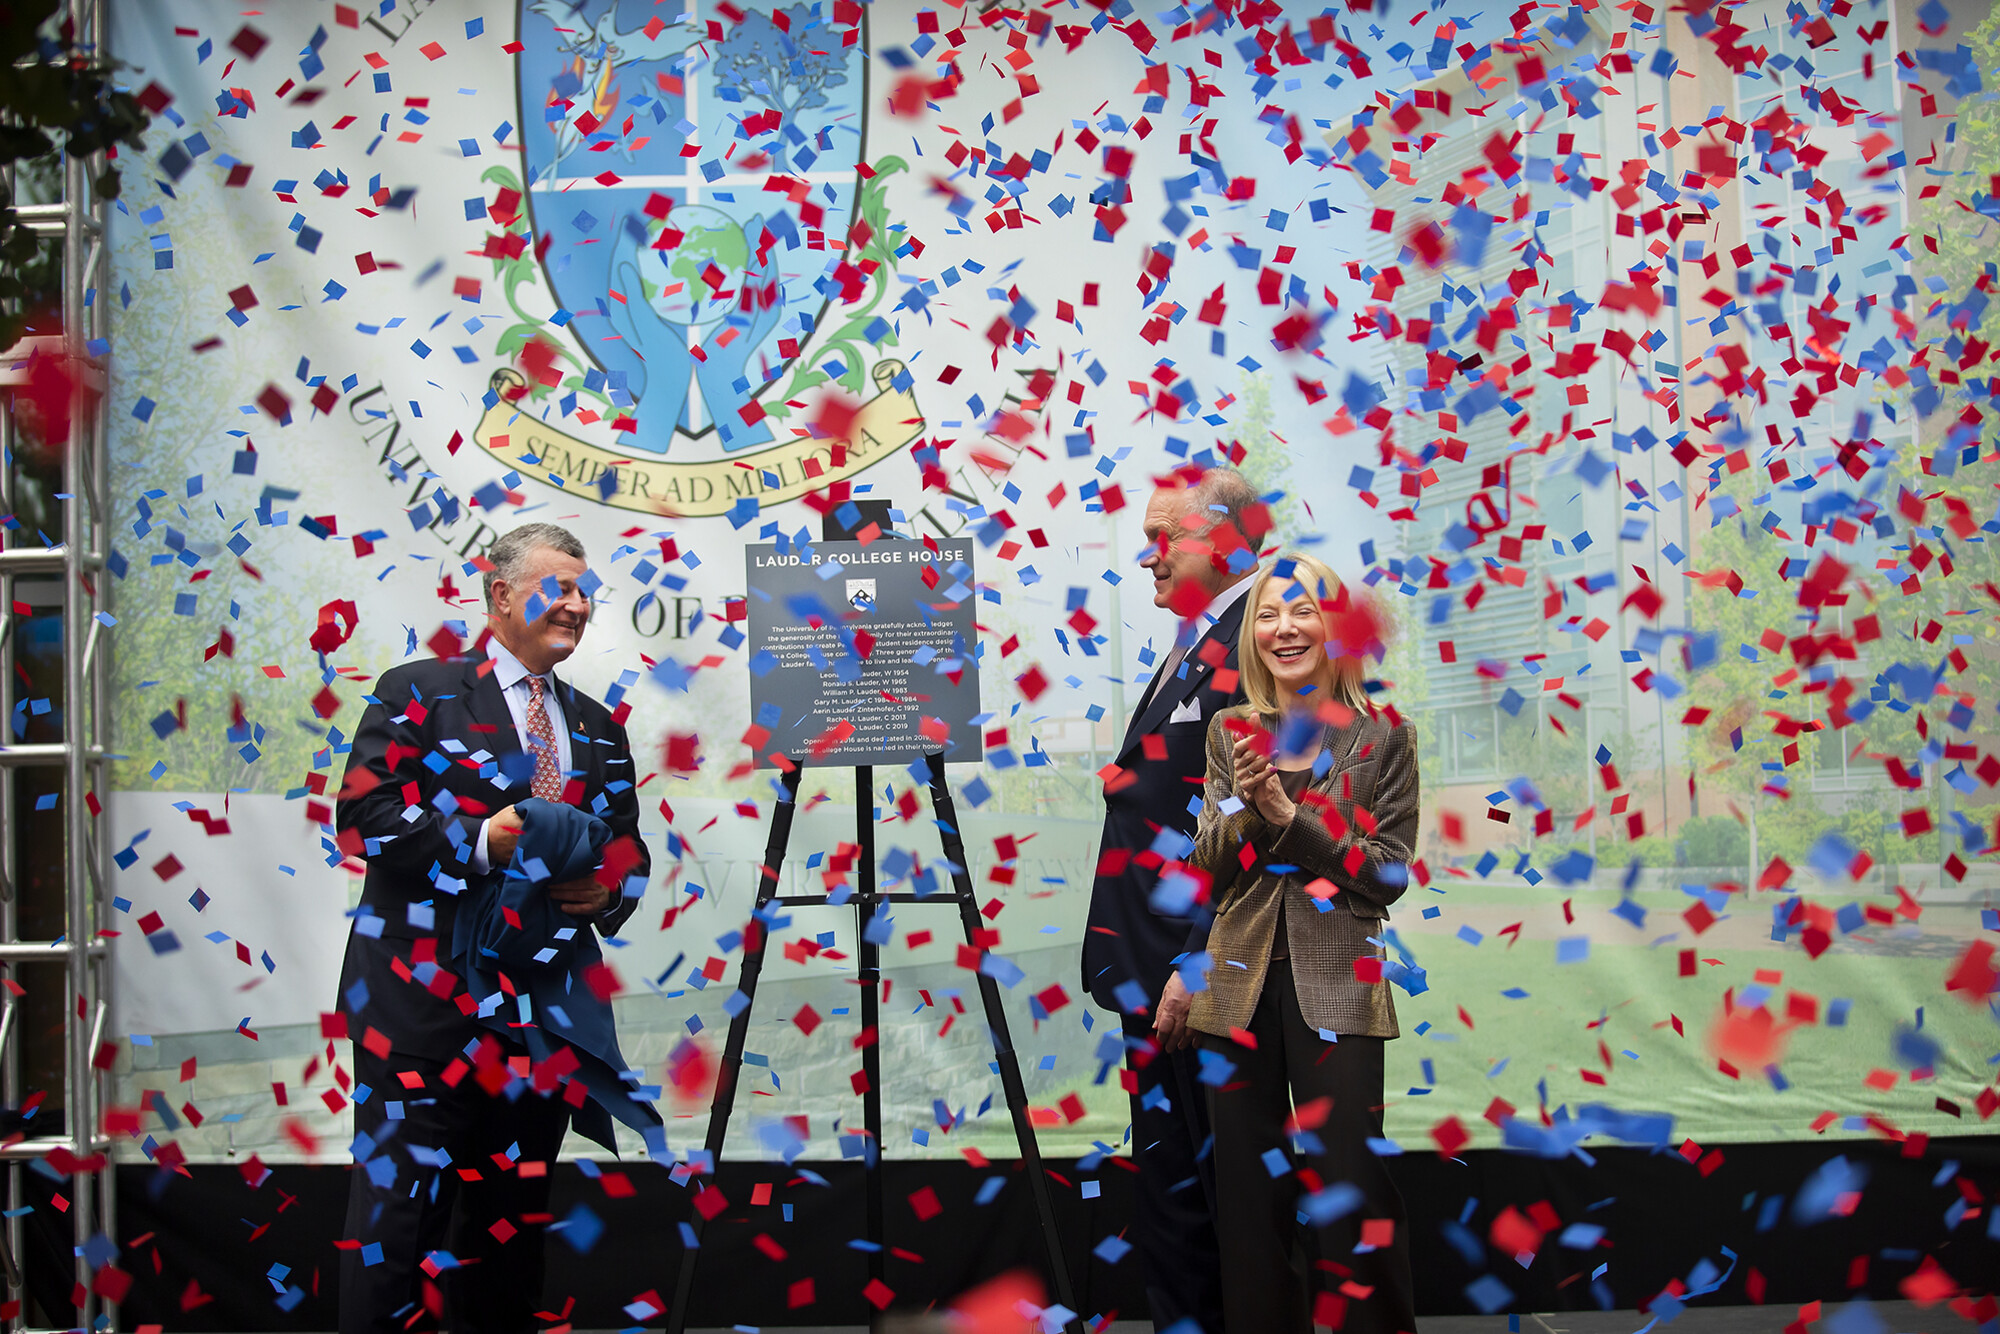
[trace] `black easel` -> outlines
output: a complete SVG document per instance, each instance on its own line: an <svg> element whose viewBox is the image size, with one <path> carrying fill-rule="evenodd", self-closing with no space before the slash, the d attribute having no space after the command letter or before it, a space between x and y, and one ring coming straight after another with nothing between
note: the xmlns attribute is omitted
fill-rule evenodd
<svg viewBox="0 0 2000 1334"><path fill-rule="evenodd" d="M880 904L957 905L966 944L975 948L982 921L952 798L946 781L943 754L928 755L931 801L946 861L953 867L953 894L877 893L873 765L855 766L857 864L852 902L857 914L857 960L861 990L861 1030L879 1035L863 1047L866 1220L870 1278L883 1280L886 1260L881 1131L879 1008L881 975L879 949L866 932ZM705 1146L712 1172L718 1169L735 1095L757 987L770 934L766 925L771 907L828 906L824 896L781 896L777 891L804 769L795 766L782 777L787 796L774 807L753 913L754 944L747 941L738 984L746 1002L733 1017L717 1077ZM1052 1197L1029 1114L1028 1102L997 982L981 971L977 981L1019 1153L1035 1199L1055 1300L1070 1311L1077 1310L1055 1217ZM706 1219L698 1209L687 1219L697 1245L684 1249L666 1329L668 1334L683 1334ZM864 520L888 529L888 501L860 501ZM831 541L853 536L828 514L824 536ZM1073 1334L1083 1334L1080 1315L1065 1327Z"/></svg>

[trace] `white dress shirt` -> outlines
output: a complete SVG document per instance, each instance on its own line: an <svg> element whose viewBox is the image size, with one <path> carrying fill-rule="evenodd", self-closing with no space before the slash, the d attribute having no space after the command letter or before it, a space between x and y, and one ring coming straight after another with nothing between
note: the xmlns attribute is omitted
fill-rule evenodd
<svg viewBox="0 0 2000 1334"><path fill-rule="evenodd" d="M537 754L529 729L529 713L531 702L530 670L496 638L489 640L488 651L495 681L500 688L516 730L521 750L531 756ZM565 776L573 770L570 736L552 673L542 674L544 705L555 737L558 767ZM482 822L473 858L473 871L484 874L491 870L487 843L490 820Z"/></svg>
<svg viewBox="0 0 2000 1334"><path fill-rule="evenodd" d="M1225 615L1241 615L1238 605L1246 595L1258 572L1254 566L1238 580L1216 595L1204 612L1212 623L1219 623ZM1170 653L1152 682L1140 707L1142 713L1168 680L1176 672L1190 650L1176 645ZM1196 638L1196 644L1208 632L1205 628Z"/></svg>

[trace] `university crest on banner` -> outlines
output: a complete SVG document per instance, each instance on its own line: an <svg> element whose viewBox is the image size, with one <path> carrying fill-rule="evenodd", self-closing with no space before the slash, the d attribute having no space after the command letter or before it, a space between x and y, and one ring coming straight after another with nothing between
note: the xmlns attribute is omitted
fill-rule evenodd
<svg viewBox="0 0 2000 1334"><path fill-rule="evenodd" d="M892 157L868 166L866 12L849 0L766 8L700 0L690 22L667 25L649 0L520 0L518 65L526 180L501 167L484 174L499 189L491 214L509 230L486 246L518 323L502 335L498 351L522 364L495 372L475 442L521 473L623 508L688 516L745 515L853 475L908 446L924 429L904 363L878 353L896 337L887 316L902 233L887 219L886 182L907 165ZM560 306L546 321L527 315L520 297L539 280ZM799 405L837 389L843 396L808 435Z"/></svg>

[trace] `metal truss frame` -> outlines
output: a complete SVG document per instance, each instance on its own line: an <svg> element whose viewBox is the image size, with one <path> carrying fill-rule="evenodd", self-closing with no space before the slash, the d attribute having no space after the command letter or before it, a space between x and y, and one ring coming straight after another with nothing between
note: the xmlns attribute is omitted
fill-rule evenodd
<svg viewBox="0 0 2000 1334"><path fill-rule="evenodd" d="M21 1313L4 1323L9 1331L29 1331L22 1209L30 1203L26 1174L58 1149L86 1165L63 1185L76 1250L72 1262L77 1326L91 1330L115 1327L116 1308L92 1291L92 1269L83 1249L99 1232L115 1236L115 1180L105 1122L106 1033L111 997L111 958L100 928L108 919L108 830L100 813L108 728L108 667L110 502L103 403L107 382L104 361L87 350L107 333L107 211L90 184L105 163L96 158L62 162L60 202L18 206L20 224L62 245L61 334L32 337L0 353L0 512L16 509L14 460L19 442L11 392L26 378L27 364L36 355L64 357L74 381L69 442L61 450L60 531L51 541L28 524L0 529L0 810L0 975L10 980L19 965L61 963L64 977L64 1123L60 1133L21 1138L0 1147L7 1215L0 1237L0 1276ZM63 931L54 941L20 939L18 770L29 767L57 768L61 775L56 813L26 817L61 821ZM52 581L60 590L62 663L59 742L18 743L12 722L19 699L17 586L26 578L44 598ZM10 987L0 1002L0 1101L17 1108L22 1100L23 995ZM55 20L71 22L78 48L103 50L107 36L106 0L69 0Z"/></svg>

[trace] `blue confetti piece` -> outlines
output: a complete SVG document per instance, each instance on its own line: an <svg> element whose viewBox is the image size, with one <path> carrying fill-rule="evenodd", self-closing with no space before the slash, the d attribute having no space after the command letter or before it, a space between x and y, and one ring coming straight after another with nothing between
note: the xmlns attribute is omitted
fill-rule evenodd
<svg viewBox="0 0 2000 1334"><path fill-rule="evenodd" d="M567 1243L579 1254L587 1254L594 1248L604 1231L604 1224L586 1204L578 1202L563 1221L551 1229L559 1232Z"/></svg>
<svg viewBox="0 0 2000 1334"><path fill-rule="evenodd" d="M1547 869L1557 881L1566 885L1587 882L1595 870L1596 859L1580 849L1573 849Z"/></svg>
<svg viewBox="0 0 2000 1334"><path fill-rule="evenodd" d="M1016 964L1002 956L989 951L981 960L978 969L981 975L993 978L1011 989L1025 977L1024 971Z"/></svg>
<svg viewBox="0 0 2000 1334"><path fill-rule="evenodd" d="M1491 1315L1510 1303L1514 1297L1513 1291L1492 1274L1486 1274L1467 1285L1464 1291L1466 1296L1483 1314ZM1656 1309L1660 1299L1655 1298Z"/></svg>
<svg viewBox="0 0 2000 1334"><path fill-rule="evenodd" d="M1339 1182L1306 1196L1299 1201L1299 1208L1315 1227L1324 1227L1359 1208L1364 1201L1360 1190L1350 1182Z"/></svg>

